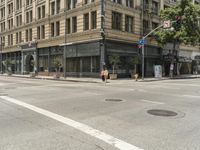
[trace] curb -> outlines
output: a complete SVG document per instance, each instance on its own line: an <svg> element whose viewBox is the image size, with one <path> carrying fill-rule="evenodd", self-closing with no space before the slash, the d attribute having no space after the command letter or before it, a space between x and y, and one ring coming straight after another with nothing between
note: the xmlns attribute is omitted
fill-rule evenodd
<svg viewBox="0 0 200 150"><path fill-rule="evenodd" d="M139 82L151 82L158 81L169 80L173 80L186 79L196 79L200 78L200 76L196 77L179 77L167 78L157 79L153 79L147 80L149 79L144 80L146 79L142 80L139 80Z"/></svg>
<svg viewBox="0 0 200 150"><path fill-rule="evenodd" d="M0 75L1 76L7 77L20 78L35 79L41 80L45 80L60 81L75 82L90 83L101 83L97 81L83 81L79 80L65 79L58 79L52 78L34 77L20 76L10 75L12 76L4 75Z"/></svg>

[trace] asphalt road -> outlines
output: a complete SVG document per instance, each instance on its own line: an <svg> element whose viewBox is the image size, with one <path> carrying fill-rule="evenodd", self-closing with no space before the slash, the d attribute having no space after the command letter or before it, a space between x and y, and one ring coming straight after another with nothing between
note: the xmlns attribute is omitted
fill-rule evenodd
<svg viewBox="0 0 200 150"><path fill-rule="evenodd" d="M64 82L54 81L29 79L6 77L0 76L0 149L3 150L118 150L116 149L126 150L200 150L200 121L199 117L200 113L200 79L174 80L168 80L152 82L136 82L132 80L121 80L105 84L101 83ZM157 115L150 114L148 110L156 110Z"/></svg>

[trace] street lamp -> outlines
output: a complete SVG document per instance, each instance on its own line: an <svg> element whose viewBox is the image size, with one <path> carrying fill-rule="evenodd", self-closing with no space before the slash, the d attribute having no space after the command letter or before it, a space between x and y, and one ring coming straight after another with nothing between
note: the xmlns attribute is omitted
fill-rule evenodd
<svg viewBox="0 0 200 150"><path fill-rule="evenodd" d="M0 44L1 48L1 74L3 74L3 56L2 52L3 52L4 43L1 42L1 46Z"/></svg>
<svg viewBox="0 0 200 150"><path fill-rule="evenodd" d="M101 37L100 50L100 69L102 70L105 65L105 27L104 29L105 21L105 1L103 0L101 0L101 26L100 33Z"/></svg>

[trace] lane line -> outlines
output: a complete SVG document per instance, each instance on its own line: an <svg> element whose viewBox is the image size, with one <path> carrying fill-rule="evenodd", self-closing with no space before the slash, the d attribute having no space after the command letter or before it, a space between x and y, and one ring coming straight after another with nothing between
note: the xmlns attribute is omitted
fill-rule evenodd
<svg viewBox="0 0 200 150"><path fill-rule="evenodd" d="M198 84L186 84L182 83L184 84L176 83L163 83L166 85L170 85L171 86L175 85L182 86L189 86L200 87L200 85Z"/></svg>
<svg viewBox="0 0 200 150"><path fill-rule="evenodd" d="M0 96L0 98L7 101L15 104L21 106L38 113L53 119L65 124L83 132L89 135L97 138L119 149L120 150L143 150L139 148L126 142L116 138L103 132L93 128L87 125L80 123L69 118L65 117L62 116L49 111L32 105L25 103L13 98L6 96Z"/></svg>
<svg viewBox="0 0 200 150"><path fill-rule="evenodd" d="M150 103L157 104L161 105L165 103L154 101L146 100L142 99L141 101Z"/></svg>
<svg viewBox="0 0 200 150"><path fill-rule="evenodd" d="M180 88L168 87L164 85L151 85L151 88L162 88L167 89L178 90L182 88Z"/></svg>
<svg viewBox="0 0 200 150"><path fill-rule="evenodd" d="M200 98L200 96L196 95L182 95L185 97L198 98Z"/></svg>

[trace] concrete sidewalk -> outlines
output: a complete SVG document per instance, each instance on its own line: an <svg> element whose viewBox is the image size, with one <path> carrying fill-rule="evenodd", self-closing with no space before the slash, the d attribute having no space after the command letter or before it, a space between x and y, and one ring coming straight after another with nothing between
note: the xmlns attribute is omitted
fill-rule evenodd
<svg viewBox="0 0 200 150"><path fill-rule="evenodd" d="M0 74L0 76L16 77L21 78L39 79L46 80L51 80L62 81L79 82L97 83L102 83L102 80L99 78L88 78L84 77L80 78L76 77L69 77L63 78L65 77L56 78L53 76L41 76L39 75L35 77L31 77L28 73L28 75L24 75L14 74L8 76L7 74ZM138 82L150 82L166 80L183 79L189 79L200 78L200 75L178 75L180 76L175 76L172 78L167 77L157 78L144 78L144 80L140 79L138 79ZM128 78L120 78L116 80L108 80L108 83L112 83L119 82L127 81L136 82L134 79Z"/></svg>

